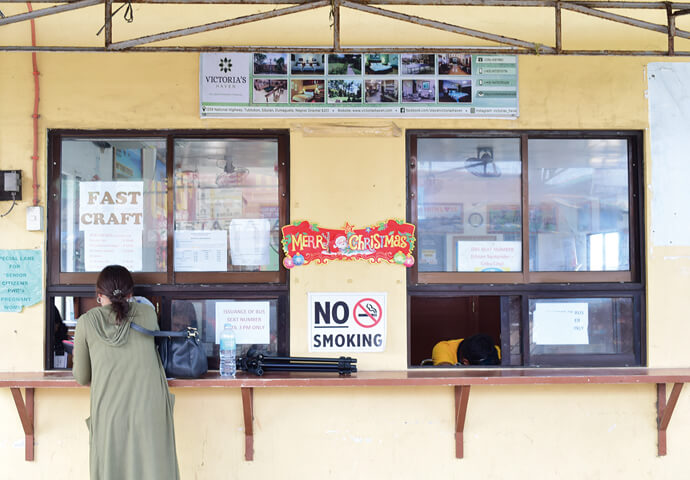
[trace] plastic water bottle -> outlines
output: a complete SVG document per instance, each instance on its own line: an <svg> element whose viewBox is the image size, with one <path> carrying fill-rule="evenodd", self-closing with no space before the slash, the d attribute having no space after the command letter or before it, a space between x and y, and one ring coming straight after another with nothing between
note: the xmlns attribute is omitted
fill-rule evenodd
<svg viewBox="0 0 690 480"><path fill-rule="evenodd" d="M220 375L223 377L235 377L236 371L236 339L231 323L225 323L224 328L221 333L220 340Z"/></svg>

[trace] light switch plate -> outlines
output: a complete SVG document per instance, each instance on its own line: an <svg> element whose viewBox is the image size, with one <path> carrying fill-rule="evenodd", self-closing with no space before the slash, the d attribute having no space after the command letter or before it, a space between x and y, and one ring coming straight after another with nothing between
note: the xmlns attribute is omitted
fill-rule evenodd
<svg viewBox="0 0 690 480"><path fill-rule="evenodd" d="M26 210L26 227L28 231L43 231L43 208L40 206L29 206Z"/></svg>

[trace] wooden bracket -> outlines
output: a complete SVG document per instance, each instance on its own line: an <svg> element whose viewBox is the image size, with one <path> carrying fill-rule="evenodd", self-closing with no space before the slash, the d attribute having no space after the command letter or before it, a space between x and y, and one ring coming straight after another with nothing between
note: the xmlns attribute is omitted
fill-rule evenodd
<svg viewBox="0 0 690 480"><path fill-rule="evenodd" d="M684 383L675 383L667 402L666 395L666 383L657 383L657 418L658 440L658 456L664 456L667 452L667 448L666 431Z"/></svg>
<svg viewBox="0 0 690 480"><path fill-rule="evenodd" d="M25 461L34 461L34 388L25 388L25 393L26 399L23 398L20 388L16 387L11 387L11 391L20 419L25 435Z"/></svg>
<svg viewBox="0 0 690 480"><path fill-rule="evenodd" d="M456 458L462 459L464 455L464 428L470 390L470 385L454 386L455 400L455 436Z"/></svg>
<svg viewBox="0 0 690 480"><path fill-rule="evenodd" d="M254 453L253 440L253 387L241 387L245 435L245 460L252 461Z"/></svg>

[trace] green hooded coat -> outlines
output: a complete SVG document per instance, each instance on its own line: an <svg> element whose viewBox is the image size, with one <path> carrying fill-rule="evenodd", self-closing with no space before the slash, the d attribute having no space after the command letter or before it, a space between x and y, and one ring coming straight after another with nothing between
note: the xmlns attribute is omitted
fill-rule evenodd
<svg viewBox="0 0 690 480"><path fill-rule="evenodd" d="M119 326L115 321L115 315L110 306L93 308L79 318L75 333L73 367L73 374L78 383L91 386L90 415L86 422L90 432L90 466L91 480L179 480L179 473L176 452L173 419L174 396L169 392L165 374L152 337L130 329L130 321L150 330L159 330L155 311L149 306L131 302L128 316Z"/></svg>

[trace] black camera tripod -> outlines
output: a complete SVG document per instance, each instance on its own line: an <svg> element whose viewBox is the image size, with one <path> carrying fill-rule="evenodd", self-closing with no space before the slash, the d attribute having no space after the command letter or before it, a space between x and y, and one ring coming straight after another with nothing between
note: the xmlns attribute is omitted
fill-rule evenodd
<svg viewBox="0 0 690 480"><path fill-rule="evenodd" d="M336 372L340 375L348 375L357 371L356 364L357 360L350 357L328 358L304 357L290 357L266 356L252 348L247 351L246 355L237 359L237 369L262 376L264 372L277 371L320 372Z"/></svg>

